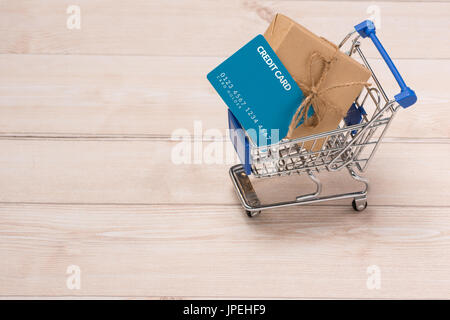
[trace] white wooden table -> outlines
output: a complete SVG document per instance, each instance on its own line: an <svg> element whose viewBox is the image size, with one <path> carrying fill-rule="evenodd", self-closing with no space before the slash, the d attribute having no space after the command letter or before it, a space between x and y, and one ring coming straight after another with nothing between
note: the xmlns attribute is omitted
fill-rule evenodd
<svg viewBox="0 0 450 320"><path fill-rule="evenodd" d="M121 1L1 0L0 9L0 298L33 297L214 298L450 298L450 95L447 77L450 73L450 2L270 1ZM215 128L225 133L227 123L225 107L206 80L206 73L256 34L263 33L274 13L283 12L331 41L338 42L352 26L368 17L367 8L377 4L382 22L378 33L411 87L415 89L420 100L413 108L399 112L367 174L372 184L365 213L354 214L348 201L270 211L251 221L243 213L228 177L228 164L173 164L170 157L174 146L180 143L170 137L180 127L193 134L194 121L202 121L203 135L189 136L210 145L208 129ZM262 181L261 191L275 198L294 196L303 183L301 179L280 180L275 194ZM68 29L66 9L75 2L81 9L81 29ZM67 286L68 266L79 266L81 288ZM371 266L378 268L381 287L377 289L367 285ZM369 50L370 61L382 70L383 64L374 50ZM329 176L332 191L343 186L338 176ZM386 71L384 81L392 80Z"/></svg>

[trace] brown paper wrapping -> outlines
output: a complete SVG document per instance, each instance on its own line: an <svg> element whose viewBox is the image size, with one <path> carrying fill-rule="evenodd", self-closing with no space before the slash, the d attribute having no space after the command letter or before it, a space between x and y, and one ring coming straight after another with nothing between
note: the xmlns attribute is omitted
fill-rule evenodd
<svg viewBox="0 0 450 320"><path fill-rule="evenodd" d="M314 34L289 18L281 14L277 14L263 35L294 79L299 83L311 86L309 59L312 53L318 52L328 59L335 58L319 89L327 88L338 85L353 82L366 82L371 75L369 70L349 56L337 50L337 48L326 40ZM342 87L327 91L321 97L335 107L322 113L320 119L315 126L301 125L294 130L291 138L299 138L336 129L338 125L362 89L364 85L355 85ZM323 72L323 64L316 60L312 63L311 74L316 83ZM319 150L324 143L324 139L319 139L313 147L313 151ZM305 149L311 149L312 142L304 145Z"/></svg>

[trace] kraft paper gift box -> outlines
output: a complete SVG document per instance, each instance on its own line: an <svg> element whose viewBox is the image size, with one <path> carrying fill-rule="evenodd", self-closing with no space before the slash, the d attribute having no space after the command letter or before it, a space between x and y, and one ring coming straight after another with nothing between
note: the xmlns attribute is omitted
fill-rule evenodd
<svg viewBox="0 0 450 320"><path fill-rule="evenodd" d="M304 95L308 100L304 106L307 110L310 104L314 109L315 115L299 126L295 124L295 119L291 124L287 139L293 139L303 137L336 129L341 121L371 75L369 70L352 58L342 52L334 45L325 39L318 36L282 14L277 14L264 34L264 36L283 64L302 90ZM325 139L320 139L315 144L312 151L320 150ZM304 148L311 149L312 143L304 143ZM302 111L297 116L302 117Z"/></svg>

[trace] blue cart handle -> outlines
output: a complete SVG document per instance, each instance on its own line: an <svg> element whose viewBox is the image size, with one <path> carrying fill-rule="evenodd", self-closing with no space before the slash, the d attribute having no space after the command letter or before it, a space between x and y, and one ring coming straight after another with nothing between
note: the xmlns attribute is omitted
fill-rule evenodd
<svg viewBox="0 0 450 320"><path fill-rule="evenodd" d="M404 108L406 108L412 105L417 101L417 97L414 91L406 85L404 81L391 59L386 51L382 45L376 34L375 26L373 22L369 20L365 20L354 27L361 37L365 38L370 36L370 38L379 52L389 68L393 74L397 82L400 87L401 91L400 93L394 96L395 100Z"/></svg>

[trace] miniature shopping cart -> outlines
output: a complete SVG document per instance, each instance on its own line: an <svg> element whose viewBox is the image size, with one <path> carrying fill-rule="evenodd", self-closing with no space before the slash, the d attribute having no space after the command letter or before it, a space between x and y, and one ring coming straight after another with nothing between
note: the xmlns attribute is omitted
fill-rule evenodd
<svg viewBox="0 0 450 320"><path fill-rule="evenodd" d="M280 143L266 146L256 146L230 111L229 115L230 137L241 160L242 164L236 165L230 168L230 175L239 198L249 217L259 214L261 210L340 199L353 198L353 208L357 211L363 211L367 206L368 180L358 174L365 171L389 125L400 107L406 108L414 104L417 98L413 90L407 87L398 71L376 35L374 25L371 21L367 20L355 26L353 31L348 34L339 45L340 50L346 43L349 48L346 54L351 55L357 53L365 65L370 71L374 86L364 88L351 107L347 115L335 130L292 140L283 139ZM316 186L316 191L312 193L301 195L290 201L266 204L262 204L257 195L248 176L251 175L257 178L291 175L293 174L306 174ZM360 48L360 38L367 38L371 39L394 76L402 91L390 100ZM324 170L334 172L343 169L347 169L351 177L364 185L363 189L354 192L328 195L322 195L322 185L316 174ZM319 143L323 144L319 151L314 146Z"/></svg>

